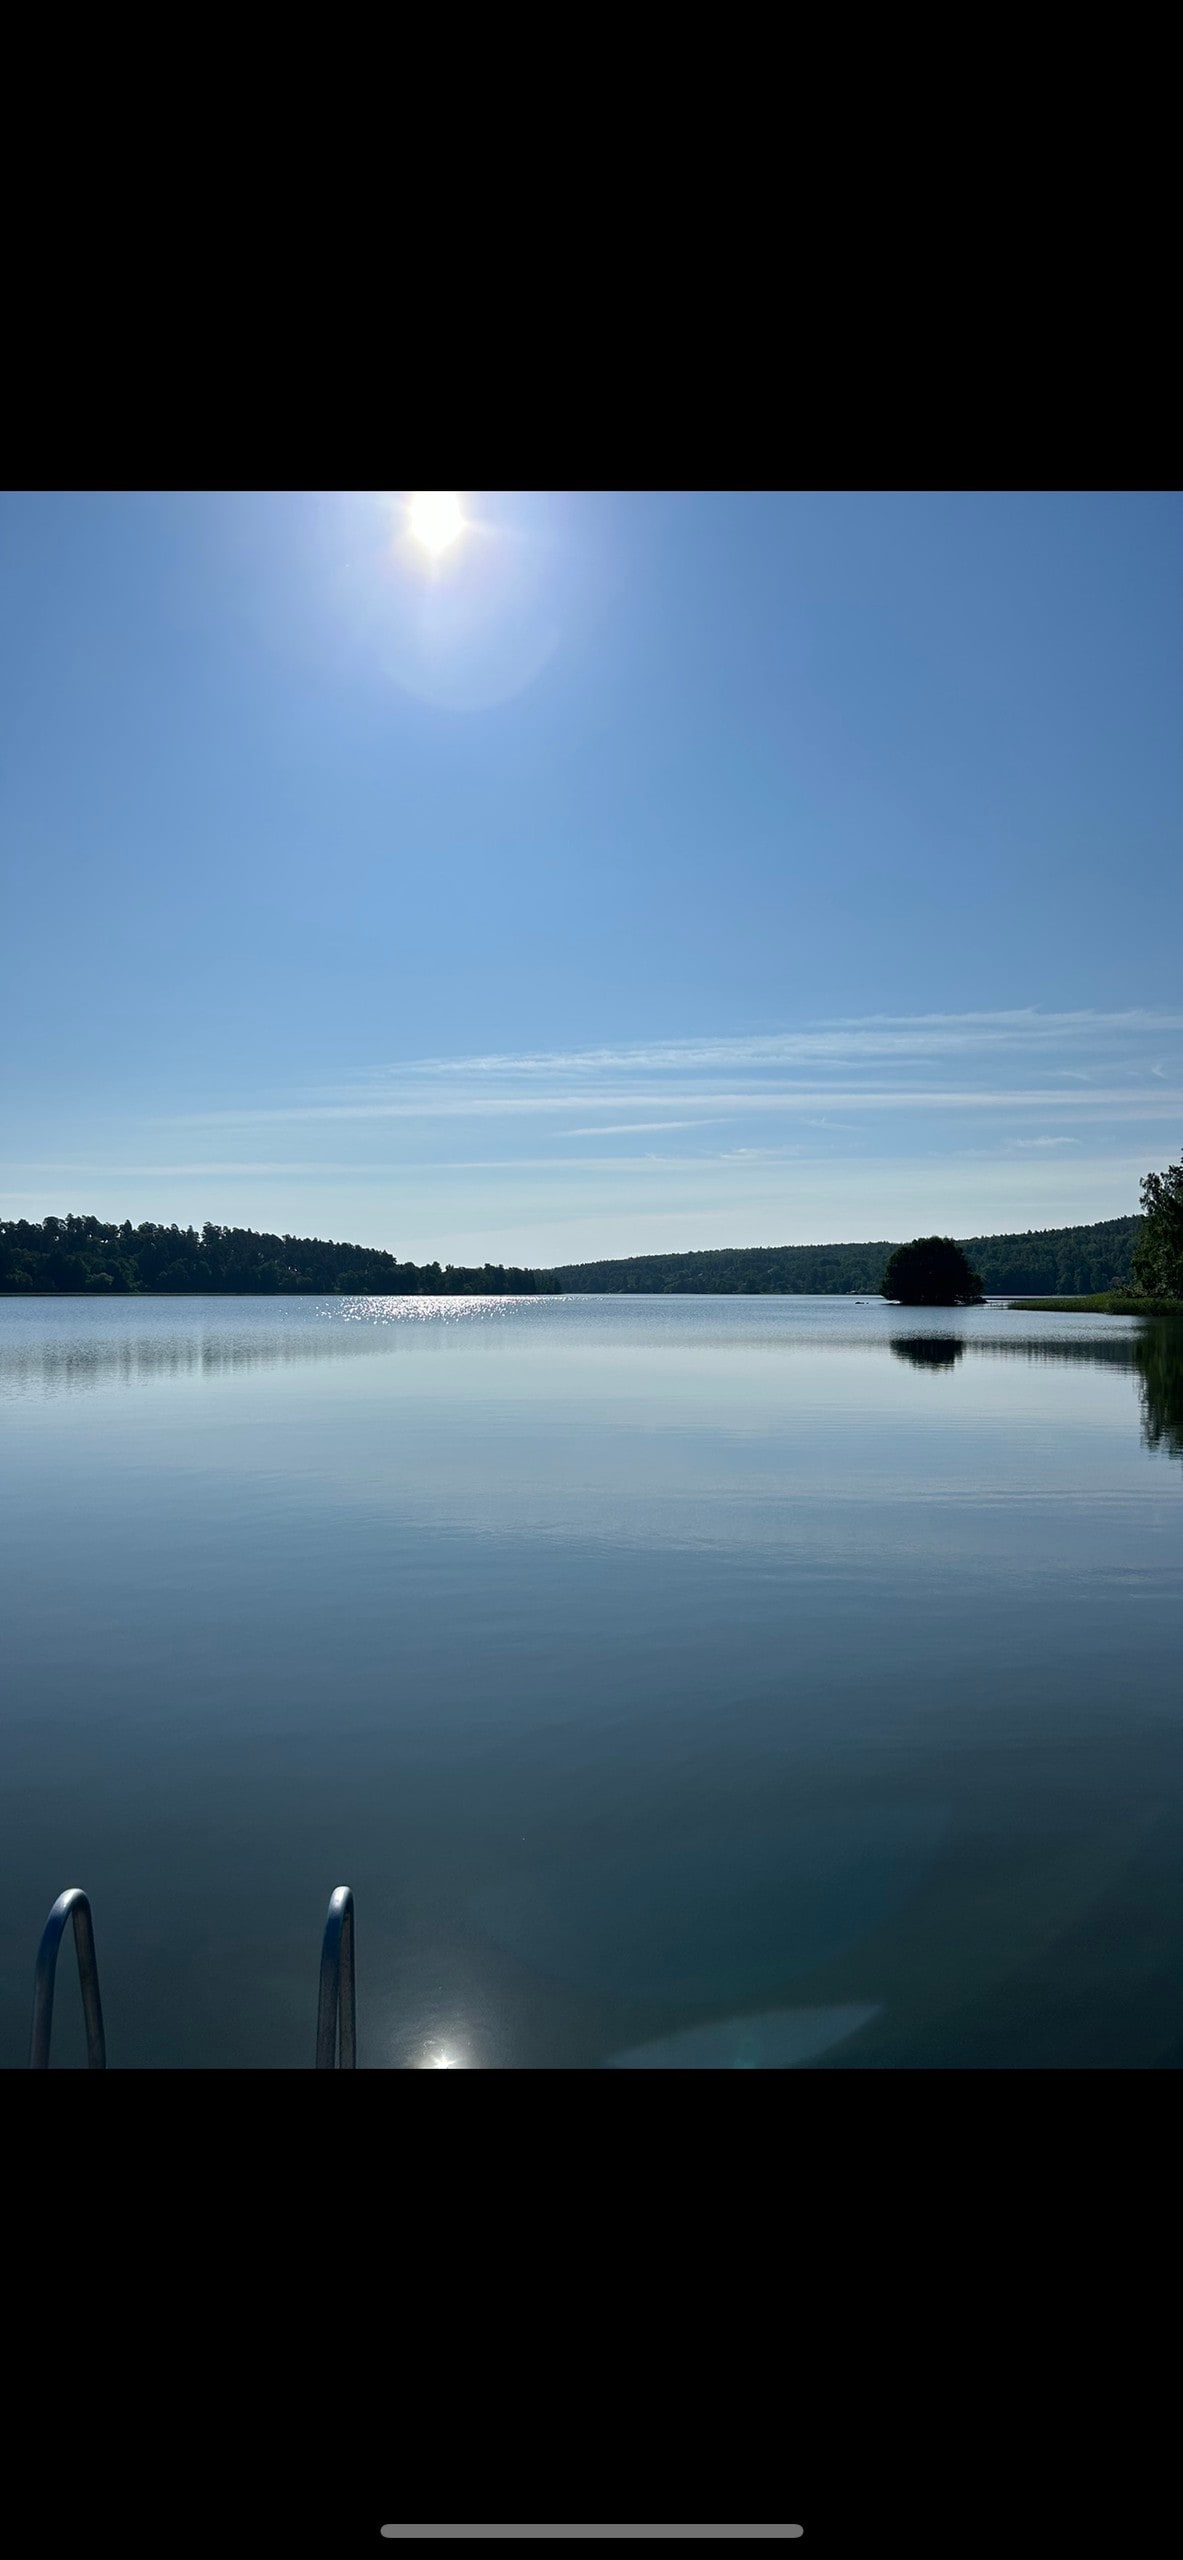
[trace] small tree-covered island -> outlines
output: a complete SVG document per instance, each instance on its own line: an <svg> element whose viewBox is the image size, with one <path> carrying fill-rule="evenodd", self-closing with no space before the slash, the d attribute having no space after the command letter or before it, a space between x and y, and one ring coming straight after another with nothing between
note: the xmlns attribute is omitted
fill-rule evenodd
<svg viewBox="0 0 1183 2560"><path fill-rule="evenodd" d="M935 1235L898 1247L890 1258L880 1287L883 1297L904 1305L935 1306L956 1306L982 1303L984 1294L981 1279L958 1244L951 1239Z"/></svg>

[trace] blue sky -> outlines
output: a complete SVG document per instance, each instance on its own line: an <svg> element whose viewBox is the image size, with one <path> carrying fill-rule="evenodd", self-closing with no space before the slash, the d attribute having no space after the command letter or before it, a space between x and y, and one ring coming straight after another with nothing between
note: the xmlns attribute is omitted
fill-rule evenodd
<svg viewBox="0 0 1183 2560"><path fill-rule="evenodd" d="M1183 1152L1183 863L1179 860L1183 503L1176 494L463 494L467 531L435 563L407 537L406 494L10 494L0 502L2 910L0 1211L219 1220L380 1243L417 1258L542 1262L695 1246L994 1231L1130 1213L1142 1172Z"/></svg>

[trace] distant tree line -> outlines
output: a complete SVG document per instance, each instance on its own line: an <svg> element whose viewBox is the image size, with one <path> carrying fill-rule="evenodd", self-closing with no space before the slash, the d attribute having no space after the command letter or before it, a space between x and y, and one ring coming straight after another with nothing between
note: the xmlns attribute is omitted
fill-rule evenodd
<svg viewBox="0 0 1183 2560"><path fill-rule="evenodd" d="M729 1249L638 1257L561 1267L546 1276L568 1292L668 1294L878 1294L894 1245L886 1241L865 1244ZM987 1295L1086 1294L1131 1284L1133 1251L1145 1222L1136 1216L1083 1226L958 1240Z"/></svg>
<svg viewBox="0 0 1183 2560"><path fill-rule="evenodd" d="M95 1216L72 1216L0 1222L0 1293L84 1294L95 1297L145 1293L282 1294L554 1294L561 1284L549 1274L490 1265L475 1269L401 1262L390 1252L355 1245L213 1225L185 1229L153 1223L104 1224Z"/></svg>
<svg viewBox="0 0 1183 2560"><path fill-rule="evenodd" d="M893 1242L714 1250L627 1258L545 1270L497 1266L418 1265L376 1248L206 1224L200 1229L74 1216L0 1222L0 1293L115 1294L156 1293L456 1294L619 1293L660 1294L878 1294L893 1249ZM1085 1226L959 1240L987 1296L1088 1294L1132 1285L1135 1250L1152 1222L1134 1216ZM1154 1273L1175 1269L1179 1185L1163 1175L1164 1191Z"/></svg>

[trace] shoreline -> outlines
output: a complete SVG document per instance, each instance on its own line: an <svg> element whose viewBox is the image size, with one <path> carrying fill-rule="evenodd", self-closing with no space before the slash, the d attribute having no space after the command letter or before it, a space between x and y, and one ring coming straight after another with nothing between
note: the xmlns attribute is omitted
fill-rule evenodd
<svg viewBox="0 0 1183 2560"><path fill-rule="evenodd" d="M1163 1298L1139 1298L1127 1292L1117 1290L1082 1296L1009 1298L1005 1302L1011 1310L1020 1312L1093 1313L1146 1317L1183 1317L1183 1299Z"/></svg>

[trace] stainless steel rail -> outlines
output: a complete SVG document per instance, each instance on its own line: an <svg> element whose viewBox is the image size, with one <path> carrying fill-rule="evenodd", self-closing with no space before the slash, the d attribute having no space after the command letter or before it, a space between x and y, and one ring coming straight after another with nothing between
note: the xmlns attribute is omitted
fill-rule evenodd
<svg viewBox="0 0 1183 2560"><path fill-rule="evenodd" d="M81 1888L69 1888L56 1899L45 1924L36 1960L30 2060L30 2069L49 2068L57 1959L67 1924L72 1920L86 2031L88 2068L106 2069L105 2040L91 1909L88 1896ZM317 2028L316 2068L356 2068L356 2011L354 1901L350 1887L337 1887L330 1898L322 1942Z"/></svg>
<svg viewBox="0 0 1183 2560"><path fill-rule="evenodd" d="M106 2050L91 1910L87 1894L78 1887L64 1891L53 1905L46 1922L36 1960L30 2063L32 2069L48 2069L49 2063L56 1969L61 1940L68 1921L72 1919L86 2031L88 2068L106 2069Z"/></svg>
<svg viewBox="0 0 1183 2560"><path fill-rule="evenodd" d="M351 1889L342 1885L333 1892L329 1903L322 1945L317 2031L316 2068L356 2068L356 2013L354 1943L354 1904Z"/></svg>

